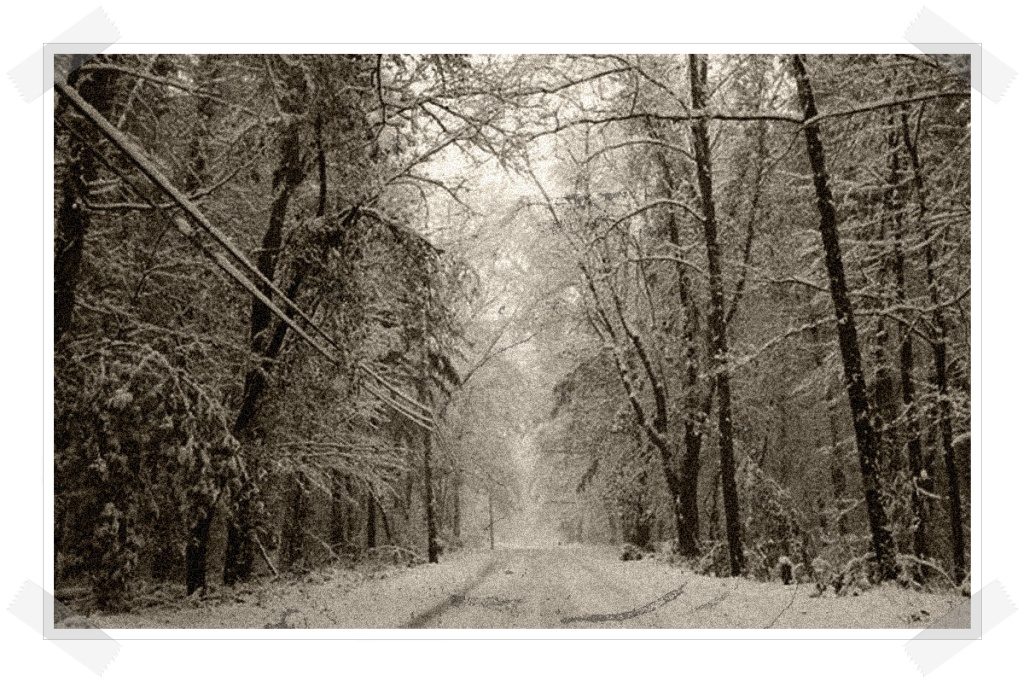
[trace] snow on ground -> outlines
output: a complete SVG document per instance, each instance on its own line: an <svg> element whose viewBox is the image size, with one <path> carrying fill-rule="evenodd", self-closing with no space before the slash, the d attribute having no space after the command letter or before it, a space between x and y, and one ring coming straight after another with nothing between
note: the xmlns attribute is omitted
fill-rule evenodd
<svg viewBox="0 0 1024 682"><path fill-rule="evenodd" d="M628 597L619 601L620 606L633 605L613 614L621 616L663 598L672 597L647 613L615 622L620 627L652 628L920 628L956 610L969 613L969 601L955 592L925 593L903 589L891 584L874 587L857 596L836 597L831 591L820 598L812 584L784 585L780 581L764 583L743 578L721 578L701 575L654 560L622 562L609 552L593 552L580 564L611 589L622 586ZM580 624L589 625L591 621L581 620Z"/></svg>
<svg viewBox="0 0 1024 682"><path fill-rule="evenodd" d="M193 599L127 613L90 615L89 620L102 628L398 628L446 599L449 593L472 581L494 562L494 557L488 552L464 551L453 557L443 557L440 564L425 564L408 568L401 567L342 569L330 569L303 577L242 585L234 589L223 589L208 599Z"/></svg>
<svg viewBox="0 0 1024 682"><path fill-rule="evenodd" d="M812 584L786 585L741 579L704 576L652 559L628 562L619 561L612 547L501 548L494 552L466 551L443 557L440 564L381 570L332 569L303 578L275 581L223 591L214 598L157 606L130 613L89 616L101 628L577 628L614 627L635 628L921 628L952 612L964 613L963 627L968 627L969 600L953 592L921 593L886 585L867 590L859 596L817 596Z"/></svg>

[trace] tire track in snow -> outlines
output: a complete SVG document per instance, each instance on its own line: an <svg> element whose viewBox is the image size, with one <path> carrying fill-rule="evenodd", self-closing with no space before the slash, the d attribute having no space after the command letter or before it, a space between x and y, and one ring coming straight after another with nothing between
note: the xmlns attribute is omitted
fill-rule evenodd
<svg viewBox="0 0 1024 682"><path fill-rule="evenodd" d="M679 597L685 590L688 581L656 599L640 607L622 612L606 614L595 614L562 618L560 623L567 624L581 622L601 622L629 620L654 611Z"/></svg>
<svg viewBox="0 0 1024 682"><path fill-rule="evenodd" d="M506 556L501 557L495 556L484 566L476 576L466 581L461 588L433 606L415 616L402 627L408 629L425 628L428 623L447 611L464 603L468 593L480 585L499 568L508 564L510 557Z"/></svg>

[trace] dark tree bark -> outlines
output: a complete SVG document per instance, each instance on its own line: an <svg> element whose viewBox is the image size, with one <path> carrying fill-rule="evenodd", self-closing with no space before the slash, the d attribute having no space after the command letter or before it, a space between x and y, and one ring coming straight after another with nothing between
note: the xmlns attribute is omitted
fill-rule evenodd
<svg viewBox="0 0 1024 682"><path fill-rule="evenodd" d="M436 517L436 505L433 487L432 466L432 431L423 429L423 460L424 496L427 531L427 551L429 563L438 563L439 549L437 540Z"/></svg>
<svg viewBox="0 0 1024 682"><path fill-rule="evenodd" d="M188 537L185 554L186 576L186 593L190 594L200 587L206 587L206 567L210 529L216 514L215 506L202 511L198 520L188 531ZM190 167L184 178L183 187L186 195L191 195L200 189L207 178L206 167L206 156L203 146L203 137L207 134L206 125L213 113L213 99L204 98L197 104L197 114L201 124L193 133L193 137L189 144ZM153 577L158 580L167 580L171 575L180 558L173 543L162 543L156 550ZM216 60L211 60L212 68L211 78L215 78L217 73Z"/></svg>
<svg viewBox="0 0 1024 682"><path fill-rule="evenodd" d="M288 501L285 511L284 526L282 532L281 560L284 568L293 568L303 560L304 538L304 519L305 513L304 492L299 474L294 474L291 480L287 497Z"/></svg>
<svg viewBox="0 0 1024 682"><path fill-rule="evenodd" d="M684 263L676 261L674 265L682 331L682 350L685 364L683 378L684 403L686 407L686 414L683 421L683 436L677 489L672 491L675 504L679 530L678 536L680 552L683 556L694 557L699 553L699 537L700 533L698 491L700 467L700 454L703 442L702 429L706 410L702 410L698 394L700 387L698 378L697 339L698 315L691 296L689 277ZM660 164L667 197L671 199L678 188L673 172L664 154L659 150L656 154ZM678 221L675 211L670 211L667 220L667 236L674 249L681 250L681 242ZM652 135L657 133L651 128Z"/></svg>
<svg viewBox="0 0 1024 682"><path fill-rule="evenodd" d="M373 549L377 547L377 504L372 490L367 489L366 502L366 543L367 549Z"/></svg>
<svg viewBox="0 0 1024 682"><path fill-rule="evenodd" d="M624 460L619 463L617 475L621 481L617 502L622 523L623 541L646 550L651 549L654 518L648 499L650 493L647 466L646 467L647 454L643 452L647 442L642 433L637 429L634 433L634 444L637 452L643 453L636 459ZM641 466L638 474L634 475L632 467Z"/></svg>
<svg viewBox="0 0 1024 682"><path fill-rule="evenodd" d="M333 472L331 476L331 524L330 539L332 547L336 550L345 546L349 540L348 527L348 519L346 495L347 482L341 474Z"/></svg>
<svg viewBox="0 0 1024 682"><path fill-rule="evenodd" d="M645 347L640 338L629 326L616 295L612 293L618 318L640 359L654 395L654 417L649 420L645 411L638 399L630 375L630 371L622 358L616 355L616 364L621 381L638 423L644 430L648 439L655 447L672 501L680 552L686 556L692 556L697 553L694 526L689 522L696 519L687 505L686 490L674 463L674 456L668 441L667 399L664 385L654 372ZM604 323L609 334L614 334L610 321L604 318ZM690 543L694 544L692 553L685 551L690 549Z"/></svg>
<svg viewBox="0 0 1024 682"><path fill-rule="evenodd" d="M404 513L406 521L410 521L413 504L413 496L415 480L414 472L415 470L415 463L410 455L409 469L405 475L404 480ZM414 453L413 442L409 436L408 438L404 439L404 444L408 453Z"/></svg>
<svg viewBox="0 0 1024 682"><path fill-rule="evenodd" d="M242 398L233 427L234 435L243 443L251 441L253 427L273 363L282 348L287 328L280 326L273 333L270 328L273 314L266 304L254 297L251 305L250 324L250 347L254 355L262 359L246 373ZM264 234L256 262L257 269L269 280L273 281L278 263L288 208L292 197L305 177L306 167L300 153L298 123L292 122L281 139L279 165L273 177L272 188L275 194L271 207L268 229ZM255 556L253 535L256 531L256 514L255 503L258 492L251 477L245 477L234 505L234 512L229 519L227 548L224 570L224 583L230 585L251 575ZM303 276L300 272L293 280L288 292L290 298L297 294ZM266 285L259 284L262 293L268 297L273 294Z"/></svg>
<svg viewBox="0 0 1024 682"><path fill-rule="evenodd" d="M668 403L664 383L656 373L642 339L631 327L625 316L621 301L613 286L609 289L616 318L638 359L654 398L653 417L649 417L637 394L637 388L632 377L633 373L623 352L619 347L620 335L605 308L591 272L585 267L581 266L588 289L595 305L596 317L590 316L590 323L599 336L611 341L617 373L637 423L657 452L666 484L673 503L673 509L680 552L687 556L696 555L696 540L693 526L688 521L695 518L686 507L685 489L680 475L676 468L674 454L668 440ZM684 548L690 549L691 543L693 547L692 553L685 553Z"/></svg>
<svg viewBox="0 0 1024 682"><path fill-rule="evenodd" d="M890 336L886 317L878 315L873 339L875 360L874 384L873 389L876 423L880 441L880 470L885 469L886 479L894 486L902 470L906 469L894 424L899 416L901 399L897 394L902 390L902 376L899 385L888 359ZM884 215L878 222L879 232L878 237L879 243L884 244L890 237L887 227L892 224L892 249L882 255L879 285L886 287L891 276L898 300L905 302L905 286L901 247L902 231L901 173L900 168L899 141L894 119L891 115L888 120L889 128L886 135L889 174L887 186L883 196ZM900 351L910 342L909 330L902 324ZM897 491L893 488L888 494L895 495Z"/></svg>
<svg viewBox="0 0 1024 682"><path fill-rule="evenodd" d="M913 551L918 558L924 559L927 553L928 504L927 497L930 492L932 473L928 471L923 451L920 420L913 375L915 366L912 335L910 325L900 322L899 367L899 386L906 424L905 437L907 452L907 465L910 477L911 510L914 516ZM902 170L900 150L901 136L896 127L896 120L890 120L893 129L888 136L890 159L890 175L889 179L894 231L893 235L892 264L896 297L901 304L908 304L906 275L905 236L903 215Z"/></svg>
<svg viewBox="0 0 1024 682"><path fill-rule="evenodd" d="M836 407L832 382L829 380L825 395L827 417L829 424L830 446L830 475L833 497L838 508L842 505L846 495L846 475L844 468L842 454L843 450L840 444L839 437L838 420L835 413ZM841 513L838 517L836 525L837 534L844 537L848 531L846 513Z"/></svg>
<svg viewBox="0 0 1024 682"><path fill-rule="evenodd" d="M936 270L932 235L927 233L924 220L927 212L927 195L921 159L911 132L907 115L904 110L902 117L902 137L908 153L918 205L917 223L919 231L923 231L926 284L932 310L932 326L935 337L931 344L933 357L934 383L938 397L937 406L939 433L946 477L950 540L952 553L953 579L960 584L966 577L966 547L958 465L956 460L953 442L952 410L949 392L947 353L947 325L941 302L940 287Z"/></svg>
<svg viewBox="0 0 1024 682"><path fill-rule="evenodd" d="M70 137L68 148L70 162L59 189L60 200L55 221L54 268L54 342L59 342L71 326L74 314L79 273L86 239L90 224L90 215L86 206L89 196L89 185L97 179L100 161L93 150L101 139L99 133L90 127ZM67 78L68 85L75 87L84 100L106 117L111 110L115 83L115 72L102 70L84 76L79 69L83 62L85 55L71 55L70 72ZM62 98L58 98L56 105L58 117L66 114L68 109Z"/></svg>
<svg viewBox="0 0 1024 682"><path fill-rule="evenodd" d="M645 496L647 482L644 476L643 480L639 481L640 489L636 494L633 502L635 518L635 522L633 526L633 530L629 541L633 544L642 549L647 550L651 549L652 533L652 515L648 512Z"/></svg>
<svg viewBox="0 0 1024 682"><path fill-rule="evenodd" d="M345 527L346 537L353 547L359 534L359 515L357 505L353 504L347 507L348 513L345 520ZM348 498L353 501L357 499L357 489L351 478L345 476L345 491Z"/></svg>
<svg viewBox="0 0 1024 682"><path fill-rule="evenodd" d="M387 512L379 499L375 499L377 509L384 532L385 542L390 545L394 544L394 540L389 519Z"/></svg>
<svg viewBox="0 0 1024 682"><path fill-rule="evenodd" d="M819 229L822 239L831 295L835 311L838 338L851 411L874 553L882 579L894 579L897 572L894 541L888 528L888 518L881 499L878 468L879 438L875 428L874 413L869 402L853 309L849 296L837 226L837 220L824 151L816 118L818 114L813 91L802 57L795 54L792 59L797 83L799 101L803 111L805 140L810 164L813 173L817 207L820 215Z"/></svg>
<svg viewBox="0 0 1024 682"><path fill-rule="evenodd" d="M711 154L706 117L697 116L691 126L698 185L703 213L703 229L707 255L710 301L708 320L710 344L718 402L718 439L725 520L731 572L734 576L743 573L744 557L740 529L738 492L736 487L730 376L727 365L729 351L725 315L725 301L720 249L713 191ZM689 55L689 66L692 106L695 111L701 112L706 108L707 76L707 61L705 56Z"/></svg>
<svg viewBox="0 0 1024 682"><path fill-rule="evenodd" d="M883 317L879 316L875 326L873 341L875 370L872 379L872 393L875 409L875 429L879 436L879 469L886 472L889 481L894 482L896 477L903 467L903 463L892 426L898 415L895 380L889 365L888 355L889 333ZM886 239L883 232L879 240Z"/></svg>
<svg viewBox="0 0 1024 682"><path fill-rule="evenodd" d="M427 537L427 554L429 563L437 563L439 555L436 521L436 499L433 480L433 434L431 430L422 429L422 469L424 489L425 516ZM432 297L430 278L425 278L423 283L424 305L422 313L422 343L420 375L418 385L418 398L423 405L434 405L430 389L431 367L429 346L431 337L430 320Z"/></svg>
<svg viewBox="0 0 1024 682"><path fill-rule="evenodd" d="M681 468L669 440L668 429L668 396L665 382L656 369L646 345L627 318L621 298L613 284L606 284L611 305L604 302L595 280L607 282L610 274L606 263L593 269L581 261L579 266L595 308L594 314L587 317L597 335L611 344L616 370L637 424L656 451L671 500L679 550L682 555L692 557L698 555L698 537L699 533L696 486L699 467L699 430L692 419L688 428L697 441L683 441L687 451ZM696 384L695 345L691 336L684 350L688 361L687 376ZM686 276L682 273L679 291L683 307L692 310ZM653 399L653 408L650 415L638 396L644 386L650 389ZM670 166L662 158L662 165L667 192L672 193L673 182ZM635 372L630 350L635 353L641 372ZM671 233L675 218L670 214L669 228ZM679 244L678 229L675 233L675 244ZM688 323L696 317L690 314Z"/></svg>
<svg viewBox="0 0 1024 682"><path fill-rule="evenodd" d="M186 594L190 595L196 591L207 586L207 573L206 568L211 526L215 513L215 505L201 512L199 520L191 530L186 548L186 568L185 572L186 588Z"/></svg>
<svg viewBox="0 0 1024 682"><path fill-rule="evenodd" d="M845 503L847 485L843 449L840 440L840 419L836 412L838 405L833 379L829 372L824 379L823 403L827 425L827 438L826 444L829 454L828 468L834 509L841 512ZM813 326L810 331L810 338L815 349L814 362L820 373L825 365L825 357L820 341L820 331L818 326ZM841 538L848 533L846 513L839 513L836 520L836 531ZM823 532L828 531L828 516L825 512L826 503L823 496L820 500L820 507L823 514L821 528Z"/></svg>
<svg viewBox="0 0 1024 682"><path fill-rule="evenodd" d="M292 196L305 177L305 169L298 152L298 130L296 124L292 124L281 142L281 159L271 187L276 195L271 207L268 229L264 234L256 260L257 269L269 280L273 281L278 264L287 212ZM266 387L267 369L280 350L280 343L274 344L276 336L268 333L274 315L264 302L254 297L251 304L250 325L250 346L252 351L265 360L248 372L245 379L242 399L233 428L236 434L244 434L256 418L259 403ZM272 296L272 291L265 284L259 284L261 292L268 297Z"/></svg>

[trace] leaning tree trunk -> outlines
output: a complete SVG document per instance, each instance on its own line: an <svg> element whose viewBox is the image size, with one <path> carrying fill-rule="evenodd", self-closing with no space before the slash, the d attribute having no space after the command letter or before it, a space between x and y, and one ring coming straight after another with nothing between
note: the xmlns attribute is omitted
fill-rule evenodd
<svg viewBox="0 0 1024 682"><path fill-rule="evenodd" d="M727 366L728 346L725 316L724 288L713 191L711 156L706 116L701 115L706 106L707 66L706 55L689 55L689 73L693 108L698 114L691 124L698 184L703 212L703 228L707 255L710 298L710 308L708 315L712 359L718 399L718 414L719 448L725 520L731 575L738 575L743 571L744 559L740 530L738 494L736 486L730 377Z"/></svg>
<svg viewBox="0 0 1024 682"><path fill-rule="evenodd" d="M926 282L930 303L933 310L932 316L935 338L932 343L935 388L938 395L938 410L939 433L945 469L952 555L953 577L958 584L966 578L966 546L963 525L963 515L958 467L956 462L953 441L952 409L950 399L948 380L947 347L947 323L943 313L931 234L924 234L924 251ZM902 137L909 156L918 206L917 224L923 230L927 211L927 198L921 162L917 147L912 137L907 116L905 111L902 117Z"/></svg>
<svg viewBox="0 0 1024 682"><path fill-rule="evenodd" d="M282 320L271 334L272 311L264 302L254 297L251 305L250 324L250 349L261 361L246 374L241 402L233 428L234 435L243 443L247 442L265 392L272 363L282 349L287 327ZM297 124L291 123L281 141L279 165L274 175L272 186L276 194L271 206L268 228L264 235L256 262L258 270L269 280L273 281L278 264L288 206L293 195L305 177L306 169L301 157ZM225 584L233 584L250 576L255 558L255 540L258 494L252 476L243 477L242 488L236 496L233 514L229 517L227 546L223 577ZM286 294L293 300L302 281L301 270L293 279ZM266 285L260 284L261 291L266 296L273 294Z"/></svg>
<svg viewBox="0 0 1024 682"><path fill-rule="evenodd" d="M822 240L831 294L835 311L838 338L851 411L874 553L882 579L894 579L897 573L894 542L888 526L888 518L881 499L878 467L879 441L868 396L853 309L849 296L837 226L837 219L817 117L815 98L803 59L800 55L793 55L793 62L800 104L804 115L804 136L815 185L817 207L820 215L819 230Z"/></svg>

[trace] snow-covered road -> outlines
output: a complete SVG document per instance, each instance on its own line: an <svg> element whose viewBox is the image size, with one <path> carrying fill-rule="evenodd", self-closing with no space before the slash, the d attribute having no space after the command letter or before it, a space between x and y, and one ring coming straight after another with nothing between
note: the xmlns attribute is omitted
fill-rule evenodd
<svg viewBox="0 0 1024 682"><path fill-rule="evenodd" d="M501 550L496 564L486 575L411 622L411 626L437 628L743 628L918 627L966 603L964 599L951 595L924 595L890 587L876 588L856 597L813 597L812 585L796 586L703 576L651 560L622 562L607 548L559 547L544 549Z"/></svg>
<svg viewBox="0 0 1024 682"><path fill-rule="evenodd" d="M653 560L621 562L609 547L502 548L492 552L465 552L443 559L439 565L423 565L355 583L335 578L296 584L271 584L217 604L199 604L98 618L100 627L311 628L549 628L919 628L956 610L968 614L968 600L953 593L924 594L889 586L876 587L858 596L815 596L812 585L789 586L738 579L703 576Z"/></svg>

